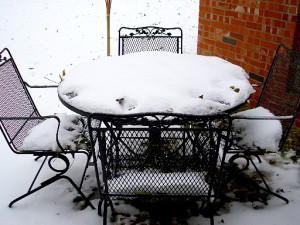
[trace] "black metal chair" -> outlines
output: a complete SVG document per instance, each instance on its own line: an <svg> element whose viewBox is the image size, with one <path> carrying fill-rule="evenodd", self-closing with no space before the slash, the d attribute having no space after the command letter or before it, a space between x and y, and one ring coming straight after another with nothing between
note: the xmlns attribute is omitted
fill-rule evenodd
<svg viewBox="0 0 300 225"><path fill-rule="evenodd" d="M88 119L89 133L92 138L93 156L95 163L100 157L101 163L101 169L103 183L100 183L99 173L97 163L95 165L96 175L101 198L99 203L98 214L102 215L101 208L104 203L103 224L106 224L107 209L109 205L114 213L113 199L136 199L140 201L155 200L159 201L168 200L181 200L188 201L192 200L203 201L200 209L205 216L210 217L212 225L214 222L215 204L219 194L223 167L224 155L219 155L220 143L224 144L226 154L227 136L223 134L229 134L230 128L230 118L226 115L196 116L180 114L154 113L146 113L142 114L122 115L91 114ZM222 164L217 168L217 161L220 156ZM216 126L222 122L222 126Z"/></svg>
<svg viewBox="0 0 300 225"><path fill-rule="evenodd" d="M299 102L300 98L300 52L292 50L281 44L278 47L267 77L263 85L262 91L257 104L257 107L262 107L269 110L273 114L276 116L272 117L267 117L261 116L257 117L241 116L237 116L232 119L237 120L280 120L282 127L282 135L278 147L279 151L282 149L292 126L299 112L300 108ZM261 173L253 161L252 156L255 156L261 163L261 160L259 156L269 152L264 149L238 145L235 139L235 135L233 135L231 146L228 152L229 154L233 154L229 160L231 164L237 159L242 158L247 161L243 170L248 168L249 164L251 163L259 174L262 181L266 187L265 191L282 199L288 203L287 199L271 191L271 189L266 182ZM260 128L264 130L264 127Z"/></svg>
<svg viewBox="0 0 300 225"><path fill-rule="evenodd" d="M0 128L9 146L14 153L21 155L33 155L37 159L44 158L27 192L9 203L9 208L16 202L49 185L58 180L63 179L68 180L90 207L95 208L82 192L81 188L88 162L91 157L91 151L81 149L77 151L74 151L63 147L59 140L59 131L65 128L60 127L61 122L58 116L41 116L27 88L28 84L24 82L13 58L9 50L6 48L0 51ZM24 140L32 129L46 120L51 118L57 120L58 128L57 126L56 137L57 147L56 151L49 149L41 149L33 147L29 149L23 148L23 144ZM87 159L87 162L84 168L83 176L79 186L79 188L71 178L65 175L71 165L67 156L68 154L73 156L80 153L86 155ZM55 172L56 174L45 180L39 185L35 185L38 177L47 160L49 168ZM63 168L56 168L53 162L61 160L64 166ZM58 86L29 86L39 88L56 87ZM35 142L42 142L38 138Z"/></svg>
<svg viewBox="0 0 300 225"><path fill-rule="evenodd" d="M125 27L121 27L119 30L118 53L118 55L123 55L127 54L132 53L147 51L165 51L177 53L182 53L182 29L178 27L171 28L167 28L152 26L148 26L144 27L139 27L135 28Z"/></svg>

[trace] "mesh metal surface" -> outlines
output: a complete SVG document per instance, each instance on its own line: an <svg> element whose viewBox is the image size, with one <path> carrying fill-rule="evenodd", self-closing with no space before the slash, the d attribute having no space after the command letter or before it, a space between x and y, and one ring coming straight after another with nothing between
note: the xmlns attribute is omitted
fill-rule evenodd
<svg viewBox="0 0 300 225"><path fill-rule="evenodd" d="M178 38L176 37L131 37L133 38L128 37L124 37L122 40L122 48L123 46L122 55L132 53L149 51L164 51L178 53Z"/></svg>
<svg viewBox="0 0 300 225"><path fill-rule="evenodd" d="M268 76L259 100L257 106L261 106L268 109L275 115L280 116L291 115L295 115L299 103L300 95L300 52L295 51L288 48L280 44L275 56ZM281 141L282 145L285 140L285 138L290 128L294 121L294 119L289 120L283 120L281 121L283 128L283 138Z"/></svg>
<svg viewBox="0 0 300 225"><path fill-rule="evenodd" d="M217 188L220 182L217 169L217 160L218 158L222 132L227 131L229 126L225 125L221 128L214 125L220 122L221 117L189 117L181 115L167 115L117 116L108 116L97 114L90 116L89 129L94 139L95 151L99 150L99 156L101 160L103 178L104 184L103 195L108 195L111 197L127 197L131 198L142 197L195 197L199 199L205 198L207 200L218 193ZM222 124L229 124L224 120Z"/></svg>
<svg viewBox="0 0 300 225"><path fill-rule="evenodd" d="M149 26L145 27L132 28L124 27L120 28L119 33L119 55L123 55L131 53L141 52L148 51L164 51L178 53L182 53L182 30L179 28L166 28Z"/></svg>
<svg viewBox="0 0 300 225"><path fill-rule="evenodd" d="M1 62L0 67L0 117L38 117L40 116L31 98L15 65L14 61L11 58ZM15 149L21 146L25 137L27 136L29 130L41 121L37 120L15 119L17 120L1 120L1 128L4 132L4 134L11 144Z"/></svg>

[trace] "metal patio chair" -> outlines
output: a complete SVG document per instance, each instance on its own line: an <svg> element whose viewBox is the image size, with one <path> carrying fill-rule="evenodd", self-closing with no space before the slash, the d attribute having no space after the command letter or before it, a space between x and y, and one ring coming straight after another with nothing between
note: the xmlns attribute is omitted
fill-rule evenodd
<svg viewBox="0 0 300 225"><path fill-rule="evenodd" d="M122 27L119 29L118 50L118 55L123 55L131 53L141 52L148 51L164 51L178 53L182 53L182 29L178 27L171 28L167 28L152 26L147 26L143 27L138 27L134 28L126 27Z"/></svg>
<svg viewBox="0 0 300 225"><path fill-rule="evenodd" d="M88 162L91 157L90 151L81 149L77 151L70 150L63 147L62 146L58 139L58 133L61 128L61 122L58 116L41 116L27 88L28 87L40 88L55 87L57 86L31 86L24 82L13 58L9 50L6 48L0 51L0 128L9 146L13 152L19 155L34 155L36 160L43 158L41 165L36 174L26 193L10 202L9 207L11 207L14 203L59 180L64 179L68 180L90 207L95 208L82 192L81 188ZM58 120L57 121L58 126L56 134L57 149L54 151L50 149L41 149L37 148L23 149L23 143L29 132L37 125L50 118ZM86 155L87 159L87 162L84 168L83 176L79 186L78 187L71 178L65 175L71 165L67 156L68 154L73 156L80 153ZM54 175L40 183L40 185L36 185L38 177L47 160L49 168L55 172L55 175ZM63 168L56 168L53 162L55 161L61 161L64 166ZM42 140L37 139L36 142L40 142Z"/></svg>
<svg viewBox="0 0 300 225"><path fill-rule="evenodd" d="M144 201L155 201L178 200L191 201L195 200L203 202L200 209L205 216L210 218L211 224L214 224L214 214L217 208L215 203L219 195L223 169L224 155L219 155L219 149L222 142L226 147L227 139L223 132L230 133L230 120L228 115L194 116L181 114L153 113L146 113L142 114L122 115L96 114L91 114L88 119L89 133L92 138L93 156L95 163L99 157L102 167L98 170L97 162L95 166L96 176L100 193L100 199L98 213L102 215L101 207L104 203L103 224L106 224L108 205L114 211L112 200L121 199ZM217 170L217 164L219 156L222 160ZM100 183L99 172L102 173L102 183ZM222 121L223 126L216 126Z"/></svg>
<svg viewBox="0 0 300 225"><path fill-rule="evenodd" d="M239 116L233 119L246 120L280 120L282 127L282 135L279 144L279 151L282 149L292 126L300 110L299 102L300 98L300 52L292 50L281 44L278 47L267 77L263 85L262 91L258 100L257 107L262 107L269 110L276 117L247 117ZM234 138L232 140L231 147L228 152L229 154L233 154L229 160L230 164L231 163L240 158L245 159L246 163L243 169L247 169L250 163L254 166L266 188L265 191L280 198L288 203L287 199L281 196L276 193L272 192L270 188L252 159L253 156L257 158L261 163L261 160L259 156L269 152L264 149L236 145ZM262 126L261 129L265 129Z"/></svg>

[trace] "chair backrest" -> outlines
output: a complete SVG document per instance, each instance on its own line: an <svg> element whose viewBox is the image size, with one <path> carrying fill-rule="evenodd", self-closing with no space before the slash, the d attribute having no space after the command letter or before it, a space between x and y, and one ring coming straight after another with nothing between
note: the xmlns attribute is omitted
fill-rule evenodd
<svg viewBox="0 0 300 225"><path fill-rule="evenodd" d="M0 127L9 145L14 151L22 145L24 139L27 135L29 130L38 123L38 120L29 120L25 119L8 120L3 118L10 117L14 117L18 118L23 117L39 117L40 115L26 86L17 67L9 50L5 48L0 53Z"/></svg>
<svg viewBox="0 0 300 225"><path fill-rule="evenodd" d="M131 53L147 51L165 51L177 53L182 53L182 29L177 27L173 28L167 28L151 26L144 27L131 28L127 27L121 27L119 30L119 38L118 55L123 55Z"/></svg>
<svg viewBox="0 0 300 225"><path fill-rule="evenodd" d="M223 142L225 136L225 143L227 140L224 130L229 134L230 122L226 115L206 116L195 116L179 114L157 114L149 113L147 114L117 115L93 114L88 118L88 123L94 153L99 150L105 188L103 192L112 198L116 197L135 198L159 197L163 198L174 197L193 197L209 201L210 197L217 197L220 183L220 176L218 176L217 165L220 147ZM222 122L222 126L217 126Z"/></svg>
<svg viewBox="0 0 300 225"><path fill-rule="evenodd" d="M295 51L290 49L283 45L279 45L278 47L262 91L257 106L261 106L270 110L274 115L279 116L294 115L293 119L289 120L282 120L283 134L281 141L280 148L282 147L293 123L295 119L297 111L299 111L300 89L300 52Z"/></svg>

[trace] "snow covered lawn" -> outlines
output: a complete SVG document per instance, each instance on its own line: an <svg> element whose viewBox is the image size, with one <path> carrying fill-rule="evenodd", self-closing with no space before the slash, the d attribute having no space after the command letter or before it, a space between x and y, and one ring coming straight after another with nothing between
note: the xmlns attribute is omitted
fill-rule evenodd
<svg viewBox="0 0 300 225"><path fill-rule="evenodd" d="M68 71L75 66L82 62L103 57L106 53L105 44L105 0L78 0L74 1L62 0L29 0L25 1L17 0L8 1L0 1L1 16L0 33L0 48L8 47L11 51L20 70L25 80L32 84L51 83L50 80L59 81L59 75L64 70ZM97 215L97 211L89 208L78 210L72 201L77 195L68 183L62 180L15 204L12 208L8 208L9 202L26 191L41 161L35 162L32 156L19 156L11 152L1 134L0 139L1 152L0 163L0 225L29 225L102 224L102 218ZM277 155L268 155L259 166L262 171L269 176L269 184L276 190L282 190L282 194L290 200L290 204L286 204L281 200L273 197L269 200L269 204L258 210L254 209L251 202L230 202L215 218L215 224L240 225L295 225L300 223L300 163L294 163ZM155 25L169 27L180 26L183 30L183 48L185 53L196 54L199 0L113 0L111 16L112 55L117 55L117 31L120 26L138 26ZM70 112L58 102L56 91L48 90L44 92L39 90L32 92L40 112L44 115L62 112ZM81 172L81 162L85 159L77 157L72 166L70 174L78 183ZM84 184L84 192L89 194L96 185L92 167L88 171L89 178ZM209 220L199 215L188 219L188 223L195 225L201 224L205 225L209 224ZM136 212L132 207L122 208L127 211ZM96 207L99 199L94 199L93 203ZM44 176L51 172L46 170ZM275 162L271 166L270 162ZM162 215L166 212L162 211Z"/></svg>

